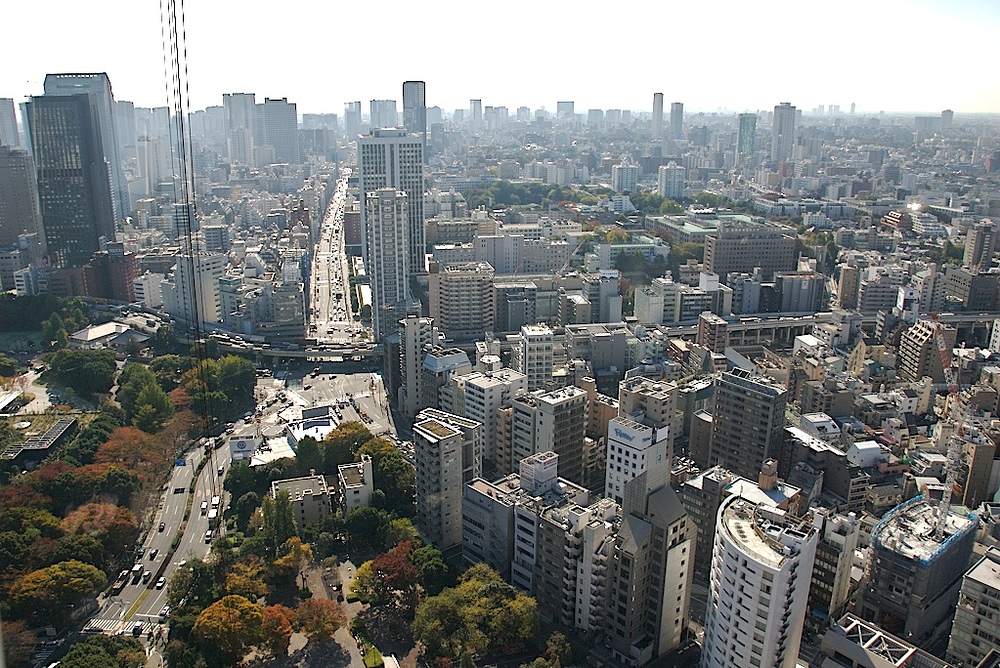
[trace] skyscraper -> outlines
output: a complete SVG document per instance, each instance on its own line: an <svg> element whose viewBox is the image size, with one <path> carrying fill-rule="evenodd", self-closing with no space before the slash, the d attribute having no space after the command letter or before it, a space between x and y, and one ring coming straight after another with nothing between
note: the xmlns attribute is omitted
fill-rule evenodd
<svg viewBox="0 0 1000 668"><path fill-rule="evenodd" d="M0 146L7 146L16 147L20 145L17 126L15 109L13 100L9 98L0 98Z"/></svg>
<svg viewBox="0 0 1000 668"><path fill-rule="evenodd" d="M575 105L574 101L557 101L557 119L564 120L572 120L575 116Z"/></svg>
<svg viewBox="0 0 1000 668"><path fill-rule="evenodd" d="M482 124L483 119L482 104L482 99L470 99L469 120L470 127L477 130Z"/></svg>
<svg viewBox="0 0 1000 668"><path fill-rule="evenodd" d="M715 381L715 409L713 413L710 462L748 479L756 478L765 460L777 457L784 435L787 390L765 377L738 368L721 374Z"/></svg>
<svg viewBox="0 0 1000 668"><path fill-rule="evenodd" d="M737 145L739 158L743 159L752 155L756 146L756 126L757 116L753 113L746 113L738 115L738 138Z"/></svg>
<svg viewBox="0 0 1000 668"><path fill-rule="evenodd" d="M300 164L301 162L298 140L298 125L296 104L287 102L287 98L276 99L266 98L264 104L259 106L262 132L262 143L273 147L275 160L282 163Z"/></svg>
<svg viewBox="0 0 1000 668"><path fill-rule="evenodd" d="M41 233L42 229L35 169L31 156L26 150L0 145L0 246L11 246L17 244L19 235L26 233Z"/></svg>
<svg viewBox="0 0 1000 668"><path fill-rule="evenodd" d="M359 184L362 194L386 187L394 188L407 193L407 228L408 240L406 248L399 251L408 253L407 274L422 273L425 269L425 227L424 214L423 147L421 139L400 129L372 128L369 135L360 138L358 144L359 165L360 169ZM366 227L365 208L362 207L362 230Z"/></svg>
<svg viewBox="0 0 1000 668"><path fill-rule="evenodd" d="M662 137L663 111L663 93L654 93L652 119L652 128L651 135L654 140L658 139Z"/></svg>
<svg viewBox="0 0 1000 668"><path fill-rule="evenodd" d="M254 165L254 149L259 137L257 133L257 107L254 93L223 94L223 113L227 144L227 152L231 162Z"/></svg>
<svg viewBox="0 0 1000 668"><path fill-rule="evenodd" d="M670 111L670 136L674 139L683 139L683 103L679 102L675 102L671 104Z"/></svg>
<svg viewBox="0 0 1000 668"><path fill-rule="evenodd" d="M396 330L395 325L406 313L406 307L409 301L409 258L406 249L408 242L408 230L406 222L408 194L389 187L366 191L365 218L365 263L372 291L372 314L374 334L376 341Z"/></svg>
<svg viewBox="0 0 1000 668"><path fill-rule="evenodd" d="M794 142L794 135L796 115L796 108L787 102L783 102L774 108L770 159L775 162L790 159Z"/></svg>
<svg viewBox="0 0 1000 668"><path fill-rule="evenodd" d="M422 81L405 81L402 88L403 110L403 125L409 133L420 135L423 145L424 160L426 160L426 144L427 122L426 95L426 84Z"/></svg>
<svg viewBox="0 0 1000 668"><path fill-rule="evenodd" d="M345 102L344 117L344 125L345 133L349 140L354 140L361 131L362 118L361 103L360 101Z"/></svg>
<svg viewBox="0 0 1000 668"><path fill-rule="evenodd" d="M373 129L380 128L394 128L398 126L398 114L395 100L373 100L370 101L370 124Z"/></svg>
<svg viewBox="0 0 1000 668"><path fill-rule="evenodd" d="M104 159L110 167L110 184L112 196L112 217L113 221L123 218L131 211L131 202L128 191L128 186L121 168L121 152L118 146L118 136L115 130L114 119L114 98L109 78L106 73L78 73L74 74L46 74L43 86L45 96L73 96L86 93L95 97L94 105Z"/></svg>
<svg viewBox="0 0 1000 668"><path fill-rule="evenodd" d="M82 267L99 248L101 238L114 239L115 220L108 165L105 159L99 117L98 98L89 94L33 97L26 107L29 130L36 170L41 217L48 251L54 263L60 267Z"/></svg>

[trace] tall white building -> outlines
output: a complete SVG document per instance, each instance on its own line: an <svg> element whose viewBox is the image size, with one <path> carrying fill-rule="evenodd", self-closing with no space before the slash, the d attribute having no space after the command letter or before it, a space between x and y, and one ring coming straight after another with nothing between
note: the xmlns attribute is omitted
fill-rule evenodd
<svg viewBox="0 0 1000 668"><path fill-rule="evenodd" d="M774 108L772 131L771 160L775 162L791 158L794 135L796 115L796 108L787 102L783 102Z"/></svg>
<svg viewBox="0 0 1000 668"><path fill-rule="evenodd" d="M671 138L677 140L683 138L683 103L679 102L673 102L670 107L670 134Z"/></svg>
<svg viewBox="0 0 1000 668"><path fill-rule="evenodd" d="M624 503L625 483L661 465L665 465L669 469L669 457L671 438L669 424L658 428L627 417L616 417L608 424L608 436L606 452L605 493L619 504Z"/></svg>
<svg viewBox="0 0 1000 668"><path fill-rule="evenodd" d="M484 424L483 457L495 462L499 430L497 410L503 406L508 405L515 396L527 390L527 379L525 375L512 369L502 368L496 371L479 372L453 377L454 393L453 406L455 412Z"/></svg>
<svg viewBox="0 0 1000 668"><path fill-rule="evenodd" d="M639 175L639 166L632 164L621 164L612 166L611 189L617 193L632 192L636 191Z"/></svg>
<svg viewBox="0 0 1000 668"><path fill-rule="evenodd" d="M550 449L559 455L559 476L578 484L584 484L584 446L586 422L586 391L573 386L568 386L550 392L540 391L517 396L512 402L511 437L511 452L509 461L503 456L504 473L523 459Z"/></svg>
<svg viewBox="0 0 1000 668"><path fill-rule="evenodd" d="M482 449L482 425L476 421L434 409L425 409L417 415L413 428L413 436L416 465L416 511L415 524L430 543L442 550L462 543L462 499L464 486L481 475Z"/></svg>
<svg viewBox="0 0 1000 668"><path fill-rule="evenodd" d="M372 293L372 314L374 334L376 340L394 332L399 319L405 316L410 302L407 210L409 198L406 193L392 188L381 188L366 193L365 218L365 263Z"/></svg>
<svg viewBox="0 0 1000 668"><path fill-rule="evenodd" d="M512 367L527 376L527 388L528 392L543 388L551 381L554 362L554 335L550 327L544 324L522 325L519 336L513 346Z"/></svg>
<svg viewBox="0 0 1000 668"><path fill-rule="evenodd" d="M423 138L417 135L408 134L404 129L392 128L372 128L369 135L360 137L358 141L359 169L359 187L362 193L368 193L381 188L392 188L407 193L407 270L411 274L424 272L426 237L424 215L423 150ZM366 225L366 211L362 208L362 230Z"/></svg>
<svg viewBox="0 0 1000 668"><path fill-rule="evenodd" d="M398 124L398 116L396 100L370 100L370 123L373 128L395 128Z"/></svg>
<svg viewBox="0 0 1000 668"><path fill-rule="evenodd" d="M403 413L408 416L414 416L418 411L422 394L423 363L426 352L436 343L438 336L432 319L413 315L408 315L399 322L400 348L400 375L399 404Z"/></svg>
<svg viewBox="0 0 1000 668"><path fill-rule="evenodd" d="M812 518L799 519L771 506L756 503L734 495L723 502L718 513L701 664L702 668L795 668L808 600L810 581L819 533L808 521Z"/></svg>
<svg viewBox="0 0 1000 668"><path fill-rule="evenodd" d="M172 318L187 325L219 322L221 318L219 279L223 277L227 262L227 256L222 254L199 253L178 255L172 276L161 283L163 307Z"/></svg>
<svg viewBox="0 0 1000 668"><path fill-rule="evenodd" d="M658 191L661 196L676 200L678 200L683 197L686 171L684 167L672 161L667 165L663 165L658 168Z"/></svg>
<svg viewBox="0 0 1000 668"><path fill-rule="evenodd" d="M663 93L654 93L652 117L652 128L651 135L654 140L662 138L663 112L663 106L664 102Z"/></svg>

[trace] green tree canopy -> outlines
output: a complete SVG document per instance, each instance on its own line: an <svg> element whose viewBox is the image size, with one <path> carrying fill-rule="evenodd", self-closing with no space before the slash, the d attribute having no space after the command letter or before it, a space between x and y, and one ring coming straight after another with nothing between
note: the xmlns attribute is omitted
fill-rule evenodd
<svg viewBox="0 0 1000 668"><path fill-rule="evenodd" d="M113 385L116 368L114 354L108 350L59 350L52 355L46 376L58 384L71 389L81 396L107 393Z"/></svg>

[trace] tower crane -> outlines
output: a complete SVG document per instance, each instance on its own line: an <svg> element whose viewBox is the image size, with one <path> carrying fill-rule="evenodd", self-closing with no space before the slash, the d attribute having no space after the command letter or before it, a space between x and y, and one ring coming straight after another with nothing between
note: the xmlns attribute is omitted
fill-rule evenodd
<svg viewBox="0 0 1000 668"><path fill-rule="evenodd" d="M931 316L934 328L934 336L948 389L947 410L944 417L955 429L948 437L946 481L939 507L935 533L940 536L943 531L952 498L958 488L962 466L961 459L967 420L967 416L960 406L958 377L953 366L952 351L945 340L942 326L935 312Z"/></svg>

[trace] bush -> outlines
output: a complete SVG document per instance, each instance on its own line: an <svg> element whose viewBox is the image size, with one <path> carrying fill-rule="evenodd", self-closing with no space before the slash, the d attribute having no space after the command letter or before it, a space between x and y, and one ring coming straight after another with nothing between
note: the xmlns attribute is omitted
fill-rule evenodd
<svg viewBox="0 0 1000 668"><path fill-rule="evenodd" d="M377 668L384 665L384 660L382 654L373 646L369 645L365 648L364 655L364 661L366 668Z"/></svg>

